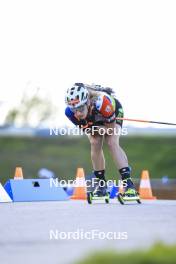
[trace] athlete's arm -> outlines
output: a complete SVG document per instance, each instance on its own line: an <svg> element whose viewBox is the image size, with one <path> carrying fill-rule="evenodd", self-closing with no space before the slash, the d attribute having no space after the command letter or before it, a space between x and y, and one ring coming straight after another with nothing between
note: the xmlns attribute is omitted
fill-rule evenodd
<svg viewBox="0 0 176 264"><path fill-rule="evenodd" d="M78 126L84 130L85 129L92 126L93 123L89 122L88 122L85 120L79 120L76 116L71 110L70 107L67 107L65 110L65 114L68 118L74 125Z"/></svg>
<svg viewBox="0 0 176 264"><path fill-rule="evenodd" d="M74 113L71 111L70 107L66 107L65 112L65 114L70 121L75 125L80 125L80 124L79 120L75 117Z"/></svg>

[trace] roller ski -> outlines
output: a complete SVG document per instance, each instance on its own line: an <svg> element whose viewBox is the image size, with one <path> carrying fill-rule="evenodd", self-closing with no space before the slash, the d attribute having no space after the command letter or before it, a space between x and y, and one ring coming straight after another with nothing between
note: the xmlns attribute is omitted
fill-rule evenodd
<svg viewBox="0 0 176 264"><path fill-rule="evenodd" d="M101 184L99 180L95 188L95 190L87 193L87 200L89 204L93 204L91 203L95 200L101 201L105 201L105 203L109 203L110 199L110 195L108 191L107 193L107 187L105 182L102 183L104 183L101 187Z"/></svg>
<svg viewBox="0 0 176 264"><path fill-rule="evenodd" d="M141 204L141 202L139 194L136 190L132 188L128 188L124 193L119 193L117 196L118 201L123 205L126 203L124 202L130 202L135 201L140 204Z"/></svg>

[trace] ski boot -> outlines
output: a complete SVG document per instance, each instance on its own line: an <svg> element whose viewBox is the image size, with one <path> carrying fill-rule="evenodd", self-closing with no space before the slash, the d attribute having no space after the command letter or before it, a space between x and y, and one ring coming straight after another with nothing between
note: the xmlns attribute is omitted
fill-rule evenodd
<svg viewBox="0 0 176 264"><path fill-rule="evenodd" d="M136 202L140 204L141 202L139 194L134 188L129 188L123 193L119 193L117 197L119 202L122 204L123 204L127 201L129 202L134 201L138 201Z"/></svg>
<svg viewBox="0 0 176 264"><path fill-rule="evenodd" d="M95 200L102 200L106 202L104 203L109 203L110 198L110 194L107 191L107 186L105 181L103 180L97 179L97 181L94 191L90 192L87 193L87 200L89 204L92 204L92 201Z"/></svg>

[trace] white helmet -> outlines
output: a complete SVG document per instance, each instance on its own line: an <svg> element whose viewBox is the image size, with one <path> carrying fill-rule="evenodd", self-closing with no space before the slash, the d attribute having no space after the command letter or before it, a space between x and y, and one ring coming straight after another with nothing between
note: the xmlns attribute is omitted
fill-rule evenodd
<svg viewBox="0 0 176 264"><path fill-rule="evenodd" d="M66 93L66 97L65 100L67 105L72 108L76 108L83 105L87 103L88 97L88 91L84 84L82 83L75 83L73 87L69 88Z"/></svg>

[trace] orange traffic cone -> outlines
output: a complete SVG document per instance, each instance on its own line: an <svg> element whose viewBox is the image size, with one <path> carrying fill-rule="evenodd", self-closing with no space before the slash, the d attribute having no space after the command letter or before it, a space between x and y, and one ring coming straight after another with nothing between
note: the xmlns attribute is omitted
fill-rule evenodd
<svg viewBox="0 0 176 264"><path fill-rule="evenodd" d="M14 179L17 180L22 180L23 179L23 175L22 168L20 167L16 167L15 172Z"/></svg>
<svg viewBox="0 0 176 264"><path fill-rule="evenodd" d="M152 191L150 181L149 174L148 170L143 170L141 176L141 178L139 190L140 198L143 199L155 199L157 198L152 195Z"/></svg>
<svg viewBox="0 0 176 264"><path fill-rule="evenodd" d="M87 199L86 190L86 186L85 177L84 170L83 168L79 168L77 169L76 178L76 187L75 185L73 196L70 198L74 199L83 200Z"/></svg>

